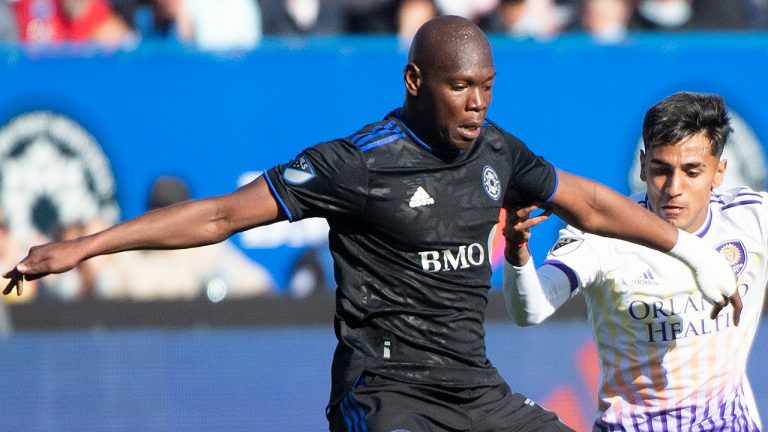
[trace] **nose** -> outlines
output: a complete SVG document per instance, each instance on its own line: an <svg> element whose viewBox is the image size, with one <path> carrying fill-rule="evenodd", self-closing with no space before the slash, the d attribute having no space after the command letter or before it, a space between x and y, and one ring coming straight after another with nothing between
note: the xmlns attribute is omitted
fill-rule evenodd
<svg viewBox="0 0 768 432"><path fill-rule="evenodd" d="M666 187L666 191L669 196L676 196L682 194L682 180L683 182L682 176L678 173L673 173L667 178Z"/></svg>
<svg viewBox="0 0 768 432"><path fill-rule="evenodd" d="M468 94L467 106L467 110L472 111L480 112L486 110L488 106L488 97L485 91L481 87L477 86L473 86L470 90Z"/></svg>

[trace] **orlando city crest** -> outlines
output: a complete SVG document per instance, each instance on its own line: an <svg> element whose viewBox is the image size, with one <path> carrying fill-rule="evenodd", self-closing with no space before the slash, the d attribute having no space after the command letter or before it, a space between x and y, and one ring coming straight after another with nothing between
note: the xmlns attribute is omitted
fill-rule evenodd
<svg viewBox="0 0 768 432"><path fill-rule="evenodd" d="M739 276L744 269L746 264L747 256L746 249L742 242L738 240L732 240L720 244L715 248L727 261L736 275Z"/></svg>

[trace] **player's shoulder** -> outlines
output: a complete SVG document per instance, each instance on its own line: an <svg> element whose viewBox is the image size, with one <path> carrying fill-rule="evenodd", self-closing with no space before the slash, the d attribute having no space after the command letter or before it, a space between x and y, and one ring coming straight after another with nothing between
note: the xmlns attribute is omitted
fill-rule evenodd
<svg viewBox="0 0 768 432"><path fill-rule="evenodd" d="M523 145L523 142L518 137L507 131L490 119L486 118L483 123L481 131L481 134L485 140L490 142L493 144L501 145L518 144Z"/></svg>
<svg viewBox="0 0 768 432"><path fill-rule="evenodd" d="M382 120L367 124L354 133L343 139L344 142L359 151L364 153L372 150L381 148L398 141L407 138L407 134L398 118L396 110L386 115Z"/></svg>
<svg viewBox="0 0 768 432"><path fill-rule="evenodd" d="M746 186L737 186L729 189L721 190L713 190L710 199L710 205L714 210L723 211L733 211L730 209L735 209L747 211L757 211L765 208L768 203L768 193L761 191L756 191Z"/></svg>

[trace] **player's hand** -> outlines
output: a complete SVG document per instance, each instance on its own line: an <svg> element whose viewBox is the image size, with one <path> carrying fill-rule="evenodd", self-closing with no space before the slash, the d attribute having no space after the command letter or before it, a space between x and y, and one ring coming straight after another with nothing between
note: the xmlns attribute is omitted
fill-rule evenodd
<svg viewBox="0 0 768 432"><path fill-rule="evenodd" d="M34 280L50 274L65 272L75 267L84 257L79 249L77 241L68 241L51 243L31 248L28 255L11 270L4 273L3 277L10 280L3 291L4 296L10 294L15 287L18 296L22 295L24 282Z"/></svg>
<svg viewBox="0 0 768 432"><path fill-rule="evenodd" d="M736 278L730 265L723 256L697 237L679 229L677 242L669 254L684 262L692 270L697 286L705 299L711 303L715 304L725 298L731 298L736 295Z"/></svg>
<svg viewBox="0 0 768 432"><path fill-rule="evenodd" d="M513 245L519 245L523 244L529 240L531 235L530 229L548 219L552 212L551 210L547 210L531 218L531 214L541 207L535 205L531 205L524 207L513 207L507 208L507 217L503 233L508 244Z"/></svg>
<svg viewBox="0 0 768 432"><path fill-rule="evenodd" d="M732 320L734 325L739 326L741 312L743 308L742 301L738 289L737 289L732 296L728 297L724 296L722 301L714 302L712 310L710 316L710 318L714 320L725 307L730 303L732 305L733 313Z"/></svg>

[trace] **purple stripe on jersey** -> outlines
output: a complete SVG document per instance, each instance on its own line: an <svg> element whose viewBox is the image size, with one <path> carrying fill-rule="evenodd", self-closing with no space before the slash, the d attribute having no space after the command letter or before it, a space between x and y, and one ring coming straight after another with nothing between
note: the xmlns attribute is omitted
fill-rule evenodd
<svg viewBox="0 0 768 432"><path fill-rule="evenodd" d="M706 404L704 410L702 417L702 423L705 421L710 420L709 417L709 404Z"/></svg>
<svg viewBox="0 0 768 432"><path fill-rule="evenodd" d="M721 404L720 409L720 424L723 425L727 423L726 418L732 416L734 410L735 400L730 400L732 401L727 401Z"/></svg>
<svg viewBox="0 0 768 432"><path fill-rule="evenodd" d="M744 201L734 202L723 206L722 209L724 210L730 208L739 206L743 205L756 204L762 204L762 201L758 200L748 200Z"/></svg>
<svg viewBox="0 0 768 432"><path fill-rule="evenodd" d="M648 414L645 415L646 420L645 425L646 423L647 427L646 431L649 432L655 432L653 421L654 419Z"/></svg>
<svg viewBox="0 0 768 432"><path fill-rule="evenodd" d="M405 138L405 135L401 133L398 133L379 140L367 145L359 148L364 152L377 147L384 145L401 138Z"/></svg>
<svg viewBox="0 0 768 432"><path fill-rule="evenodd" d="M360 134L352 137L351 141L357 145L360 145L365 142L375 137L386 133L393 130L392 128L395 124L395 120L391 120L390 122L383 126L378 126L373 128L366 133Z"/></svg>
<svg viewBox="0 0 768 432"><path fill-rule="evenodd" d="M665 431L669 430L668 425L668 419L667 414L669 413L664 413L661 417L662 430Z"/></svg>
<svg viewBox="0 0 768 432"><path fill-rule="evenodd" d="M690 421L689 419L690 424L696 424L696 420L697 406L695 403L691 406L691 416Z"/></svg>
<svg viewBox="0 0 768 432"><path fill-rule="evenodd" d="M569 267L563 263L557 260L547 260L541 265L550 265L556 267L566 275L569 281L570 287L570 291L573 292L577 288L578 284L578 280L577 276L573 270Z"/></svg>
<svg viewBox="0 0 768 432"><path fill-rule="evenodd" d="M741 193L741 192L737 194L737 197L746 196L750 196L761 197L763 196L758 193L752 192L747 192Z"/></svg>
<svg viewBox="0 0 768 432"><path fill-rule="evenodd" d="M273 195L277 200L280 205L283 209L289 221L293 221L293 217L287 206L282 199L278 193L267 173L263 175Z"/></svg>
<svg viewBox="0 0 768 432"><path fill-rule="evenodd" d="M710 199L710 203L715 203L724 204L724 202L722 198L722 194L717 193L713 190L711 193Z"/></svg>
<svg viewBox="0 0 768 432"><path fill-rule="evenodd" d="M701 238L703 238L705 234L706 235L708 231L711 226L712 220L712 216L711 209L707 208L707 215L704 226L702 227L696 235Z"/></svg>

